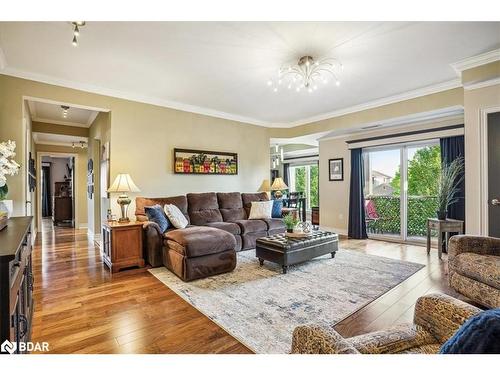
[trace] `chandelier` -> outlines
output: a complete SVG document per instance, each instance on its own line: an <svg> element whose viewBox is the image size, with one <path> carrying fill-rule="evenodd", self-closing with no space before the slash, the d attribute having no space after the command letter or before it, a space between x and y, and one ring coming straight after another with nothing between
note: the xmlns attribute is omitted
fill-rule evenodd
<svg viewBox="0 0 500 375"><path fill-rule="evenodd" d="M280 68L278 72L278 76L276 80L270 79L266 84L271 87L275 93L282 89L294 90L297 92L306 91L310 93L318 89L320 85L328 84L331 80L338 86L341 84L336 73L343 70L343 66L336 58L325 58L320 60L316 60L311 56L302 56L296 64L288 65Z"/></svg>

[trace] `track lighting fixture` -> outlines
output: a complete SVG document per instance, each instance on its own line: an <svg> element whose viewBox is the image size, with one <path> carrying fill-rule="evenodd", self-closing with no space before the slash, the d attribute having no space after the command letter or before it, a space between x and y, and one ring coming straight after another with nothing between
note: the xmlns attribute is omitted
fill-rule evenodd
<svg viewBox="0 0 500 375"><path fill-rule="evenodd" d="M72 45L76 47L77 45L78 47L78 38L80 35L80 28L84 26L85 26L85 21L74 21L70 23L73 25L73 36Z"/></svg>

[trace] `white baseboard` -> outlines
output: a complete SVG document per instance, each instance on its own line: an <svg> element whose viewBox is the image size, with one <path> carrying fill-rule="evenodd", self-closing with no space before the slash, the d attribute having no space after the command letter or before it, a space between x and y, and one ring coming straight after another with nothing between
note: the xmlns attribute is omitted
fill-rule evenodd
<svg viewBox="0 0 500 375"><path fill-rule="evenodd" d="M338 234L347 236L348 232L347 229L336 228L320 225L320 229L322 229L328 231L333 232Z"/></svg>
<svg viewBox="0 0 500 375"><path fill-rule="evenodd" d="M78 229L88 229L88 223L82 223L78 225Z"/></svg>

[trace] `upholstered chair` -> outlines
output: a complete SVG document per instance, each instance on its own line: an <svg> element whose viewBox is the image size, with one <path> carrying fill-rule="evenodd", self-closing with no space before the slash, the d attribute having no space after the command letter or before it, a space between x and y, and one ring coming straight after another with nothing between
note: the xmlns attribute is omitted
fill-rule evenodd
<svg viewBox="0 0 500 375"><path fill-rule="evenodd" d="M449 241L448 258L448 269L449 273L448 277L449 285L458 292L483 306L491 308L500 307L500 238L464 235L452 236Z"/></svg>
<svg viewBox="0 0 500 375"><path fill-rule="evenodd" d="M436 293L418 298L415 308L413 323L403 324L384 330L365 334L349 338L344 338L331 327L308 325L297 327L293 333L292 348L291 352L295 354L384 354L399 353L438 353L440 348L459 328L466 320L481 311L476 307L444 294Z"/></svg>

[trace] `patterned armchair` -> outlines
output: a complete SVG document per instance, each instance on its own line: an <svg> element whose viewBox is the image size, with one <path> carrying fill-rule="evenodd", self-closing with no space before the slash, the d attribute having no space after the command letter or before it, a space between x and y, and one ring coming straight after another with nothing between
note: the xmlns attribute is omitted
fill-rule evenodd
<svg viewBox="0 0 500 375"><path fill-rule="evenodd" d="M331 327L312 326L299 326L294 330L292 344L292 353L299 354L360 354L423 353L438 353L442 344L450 338L467 319L480 312L478 308L444 294L434 293L419 298L416 303L413 323L403 324L388 329L349 338L344 338Z"/></svg>
<svg viewBox="0 0 500 375"><path fill-rule="evenodd" d="M464 235L450 237L448 253L449 285L455 290L474 301L484 306L491 308L500 307L500 238L486 237Z"/></svg>

